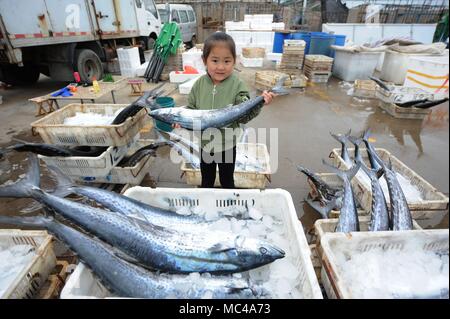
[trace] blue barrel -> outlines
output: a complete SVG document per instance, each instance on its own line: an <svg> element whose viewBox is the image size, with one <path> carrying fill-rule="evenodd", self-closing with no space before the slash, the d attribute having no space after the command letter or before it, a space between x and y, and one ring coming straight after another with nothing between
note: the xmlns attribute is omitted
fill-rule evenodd
<svg viewBox="0 0 450 319"><path fill-rule="evenodd" d="M155 101L159 108L174 107L175 105L174 99L170 97L158 97ZM171 125L161 121L157 120L155 120L155 124L157 128L163 131L169 132L173 130L173 129Z"/></svg>
<svg viewBox="0 0 450 319"><path fill-rule="evenodd" d="M313 54L330 56L331 58L332 52L331 45L334 45L336 40L334 35L329 34L321 32L311 32L311 39L309 51L309 54Z"/></svg>
<svg viewBox="0 0 450 319"><path fill-rule="evenodd" d="M273 53L283 53L283 48L284 40L286 39L290 39L290 35L289 33L279 32L275 32L274 39L273 49Z"/></svg>
<svg viewBox="0 0 450 319"><path fill-rule="evenodd" d="M306 43L305 50L305 54L308 54L309 52L311 37L311 33L309 32L295 32L297 33L293 33L291 38L293 39L300 40L304 40Z"/></svg>
<svg viewBox="0 0 450 319"><path fill-rule="evenodd" d="M340 46L345 46L345 43L346 35L334 35L335 37L335 44L333 45ZM331 57L335 58L335 50L332 50Z"/></svg>

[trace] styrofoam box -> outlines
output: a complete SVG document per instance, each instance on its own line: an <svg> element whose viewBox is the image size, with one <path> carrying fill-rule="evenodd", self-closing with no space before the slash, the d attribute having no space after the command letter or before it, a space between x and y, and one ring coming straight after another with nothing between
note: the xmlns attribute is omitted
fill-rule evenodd
<svg viewBox="0 0 450 319"><path fill-rule="evenodd" d="M449 254L449 230L433 229L431 230L390 231L374 232L353 232L351 235L343 233L328 233L324 234L321 240L321 245L323 252L322 258L323 264L321 275L322 282L328 298L350 299L357 298L362 298L362 296L356 294L353 287L361 285L364 286L364 290L371 290L371 283L367 282L345 281L343 275L347 270L345 266L341 264L342 258L338 258L339 255L344 255L349 259L362 252L383 249L383 251L394 251L400 256L413 252L433 252L437 254ZM414 293L420 296L422 287L416 287ZM362 271L367 272L367 269L352 269L352 272L357 271ZM383 269L374 269L371 271L379 271L382 275ZM397 269L401 269L404 265L399 265ZM393 291L390 293L398 293L398 291ZM448 290L448 280L447 283L447 292ZM379 298L384 297L381 294ZM430 281L434 280L430 277ZM406 282L404 286L408 286Z"/></svg>
<svg viewBox="0 0 450 319"><path fill-rule="evenodd" d="M236 22L230 21L226 21L225 24L225 28L227 33L229 32L227 31L242 30L249 30L250 28L250 22L248 21L242 21Z"/></svg>
<svg viewBox="0 0 450 319"><path fill-rule="evenodd" d="M149 63L150 62L146 62L144 63L138 67L135 71L135 76L139 77L143 77L144 76Z"/></svg>
<svg viewBox="0 0 450 319"><path fill-rule="evenodd" d="M381 70L380 79L400 85L404 84L409 63L410 58L415 57L428 57L431 55L425 54L409 54L396 52L387 50L385 53L385 56L383 61L383 65Z"/></svg>
<svg viewBox="0 0 450 319"><path fill-rule="evenodd" d="M198 70L205 70L205 66L202 59L202 51L200 50L190 50L182 53L182 61L183 69L187 66L189 66L193 67Z"/></svg>
<svg viewBox="0 0 450 319"><path fill-rule="evenodd" d="M33 298L39 291L56 265L56 259L52 243L53 237L45 231L29 231L13 229L0 230L0 247L7 248L17 245L32 245L35 249L35 256L16 274L14 279L4 292L0 297L2 299L16 299Z"/></svg>
<svg viewBox="0 0 450 319"><path fill-rule="evenodd" d="M285 29L285 25L284 22L279 22L281 23L272 23L272 29L275 30L283 30Z"/></svg>
<svg viewBox="0 0 450 319"><path fill-rule="evenodd" d="M135 76L136 69L141 65L140 61L139 50L136 46L131 48L119 48L116 50L117 52L121 73L124 76Z"/></svg>
<svg viewBox="0 0 450 319"><path fill-rule="evenodd" d="M186 82L179 85L179 93L182 94L186 95L189 94L192 88L195 83L200 77L196 77L196 78L190 80Z"/></svg>
<svg viewBox="0 0 450 319"><path fill-rule="evenodd" d="M311 252L305 237L302 225L298 218L290 193L281 189L260 190L220 189L215 190L209 189L151 188L138 186L126 190L125 195L150 205L176 211L184 207L193 207L203 211L228 212L233 211L237 214L243 210L253 208L265 215L271 215L281 220L284 227L284 236L289 239L294 256L294 264L301 272L296 286L305 299L322 299L323 297L317 280L311 260ZM87 268L81 262L67 281L61 295L62 299L77 298L102 298L111 296L109 292L105 289Z"/></svg>
<svg viewBox="0 0 450 319"><path fill-rule="evenodd" d="M449 64L448 55L443 56L429 57L410 57L408 64L406 78L404 84L407 87L416 87L431 93L442 93L448 96L449 88Z"/></svg>
<svg viewBox="0 0 450 319"><path fill-rule="evenodd" d="M229 31L231 32L227 32L233 39L235 42L236 43L246 44L247 43L251 43L252 36L252 32L250 31Z"/></svg>
<svg viewBox="0 0 450 319"><path fill-rule="evenodd" d="M360 79L366 79L374 73L377 64L381 53L379 52L351 52L340 50L335 50L335 56L332 71L334 75L343 80L351 82Z"/></svg>
<svg viewBox="0 0 450 319"><path fill-rule="evenodd" d="M206 74L206 72L201 70L200 69L198 74L188 74L178 73L177 75L176 71L173 71L169 73L169 79L171 83L182 83L192 79L194 79L201 76L202 75Z"/></svg>
<svg viewBox="0 0 450 319"><path fill-rule="evenodd" d="M266 54L266 59L271 61L280 62L281 62L282 54L283 53L274 53L270 52Z"/></svg>
<svg viewBox="0 0 450 319"><path fill-rule="evenodd" d="M246 58L242 56L241 55L240 60L241 64L245 67L261 67L263 66L264 58Z"/></svg>
<svg viewBox="0 0 450 319"><path fill-rule="evenodd" d="M259 44L272 44L273 46L274 36L274 32L253 32L251 36L251 43L254 44L258 45Z"/></svg>

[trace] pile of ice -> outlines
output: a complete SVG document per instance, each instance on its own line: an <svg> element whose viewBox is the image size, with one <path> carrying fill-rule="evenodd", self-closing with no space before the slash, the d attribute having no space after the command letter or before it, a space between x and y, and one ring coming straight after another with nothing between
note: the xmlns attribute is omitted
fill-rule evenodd
<svg viewBox="0 0 450 319"><path fill-rule="evenodd" d="M124 108L119 108L113 115L109 115L90 112L86 113L80 112L76 112L74 116L65 118L63 124L66 125L110 125L115 118Z"/></svg>
<svg viewBox="0 0 450 319"><path fill-rule="evenodd" d="M341 250L336 250L336 254L339 273L342 277L342 282L351 294L352 298L376 299L385 298L429 298L433 299L440 298L449 298L449 254L438 254L431 251L424 251L420 249L388 250L378 248L369 251L348 253Z"/></svg>
<svg viewBox="0 0 450 319"><path fill-rule="evenodd" d="M251 172L256 172L265 170L265 165L255 157L252 156L244 153L237 153L236 158L236 170L240 171Z"/></svg>
<svg viewBox="0 0 450 319"><path fill-rule="evenodd" d="M400 185L404 194L406 198L407 202L416 202L423 201L422 193L417 187L417 186L411 183L411 181L398 172L395 172ZM366 187L367 189L371 189L371 183L370 179L364 171L359 170L355 177L359 179ZM389 196L389 192L386 180L384 174L379 180L380 185L383 191L387 203L390 203Z"/></svg>
<svg viewBox="0 0 450 319"><path fill-rule="evenodd" d="M0 246L0 299L6 291L14 281L17 277L20 272L28 265L35 255L35 248L30 245L17 245L8 247L4 246Z"/></svg>
<svg viewBox="0 0 450 319"><path fill-rule="evenodd" d="M211 222L207 229L211 230L229 232L239 235L265 240L284 250L286 254L284 258L275 261L267 265L245 272L228 275L238 278L248 278L251 284L261 286L271 293L270 298L291 298L298 299L303 298L301 290L301 270L295 261L294 251L298 252L292 242L288 240L289 236L287 232L286 225L277 217L264 214L258 210L253 208L248 209L244 208L239 211L239 208L230 206L230 208L221 208L221 211L203 211L197 207L190 209L190 213L201 215L207 220ZM239 219L229 216L235 216L240 215L249 219ZM184 208L176 213L187 214L186 209ZM190 276L190 278L201 280L201 277Z"/></svg>

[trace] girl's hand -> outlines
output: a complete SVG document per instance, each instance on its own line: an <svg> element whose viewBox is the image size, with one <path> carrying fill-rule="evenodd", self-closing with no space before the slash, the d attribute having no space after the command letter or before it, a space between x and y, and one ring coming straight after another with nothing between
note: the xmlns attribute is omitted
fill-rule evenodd
<svg viewBox="0 0 450 319"><path fill-rule="evenodd" d="M272 92L264 91L262 93L263 98L264 96L265 105L270 104L275 96L277 95Z"/></svg>
<svg viewBox="0 0 450 319"><path fill-rule="evenodd" d="M172 128L178 129L182 127L181 126L179 123L173 123L172 126Z"/></svg>

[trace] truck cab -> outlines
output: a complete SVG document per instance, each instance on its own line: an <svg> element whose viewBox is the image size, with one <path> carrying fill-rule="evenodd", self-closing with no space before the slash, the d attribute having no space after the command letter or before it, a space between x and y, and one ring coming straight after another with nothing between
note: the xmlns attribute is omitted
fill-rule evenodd
<svg viewBox="0 0 450 319"><path fill-rule="evenodd" d="M100 79L103 75L103 66L117 57L116 48L123 46L138 46L142 51L152 48L161 30L161 21L154 0L40 0L28 1L0 0L0 81L11 84L32 84L38 80L40 73L47 75L56 80L65 81L73 81L73 72L78 71L83 82L91 82L93 77Z"/></svg>

